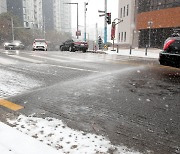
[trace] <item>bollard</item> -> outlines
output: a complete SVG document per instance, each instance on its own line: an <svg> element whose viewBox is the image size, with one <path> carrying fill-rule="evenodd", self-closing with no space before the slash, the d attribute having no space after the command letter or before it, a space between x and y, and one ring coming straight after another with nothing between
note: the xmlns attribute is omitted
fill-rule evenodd
<svg viewBox="0 0 180 154"><path fill-rule="evenodd" d="M117 44L117 54L119 51L118 45Z"/></svg>
<svg viewBox="0 0 180 154"><path fill-rule="evenodd" d="M147 56L147 53L148 45L146 45L145 52L145 56Z"/></svg>
<svg viewBox="0 0 180 154"><path fill-rule="evenodd" d="M132 53L132 46L130 46L130 56Z"/></svg>

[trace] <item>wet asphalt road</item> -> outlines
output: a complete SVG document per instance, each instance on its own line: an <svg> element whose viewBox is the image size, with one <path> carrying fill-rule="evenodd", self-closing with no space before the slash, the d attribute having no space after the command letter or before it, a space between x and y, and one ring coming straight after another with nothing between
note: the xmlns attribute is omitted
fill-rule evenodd
<svg viewBox="0 0 180 154"><path fill-rule="evenodd" d="M112 143L118 145L123 144L131 148L133 148L145 153L155 153L159 154L180 153L180 69L166 66L160 66L157 59L139 58L134 57L78 52L74 53L66 52L35 52L25 51L18 53L13 51L6 53L3 50L0 54L0 58L5 60L0 62L0 69L25 75L27 77L41 84L37 87L31 88L23 92L15 93L14 96L6 94L2 95L8 100L17 104L24 106L22 110L15 112L0 106L0 114L10 116L21 114L30 115L35 113L39 117L49 116L61 119L70 127L76 129L98 134L102 134L108 137ZM0 121L5 121L6 116L2 116Z"/></svg>

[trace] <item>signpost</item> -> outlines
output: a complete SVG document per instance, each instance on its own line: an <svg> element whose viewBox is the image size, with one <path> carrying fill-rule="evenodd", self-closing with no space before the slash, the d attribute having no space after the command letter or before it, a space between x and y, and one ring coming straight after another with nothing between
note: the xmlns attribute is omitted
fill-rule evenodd
<svg viewBox="0 0 180 154"><path fill-rule="evenodd" d="M124 21L121 19L116 18L116 19L113 20L111 30L111 40L113 40L113 50L111 51L115 51L114 48L114 41L115 37L116 25ZM117 24L116 21L116 20L118 20Z"/></svg>

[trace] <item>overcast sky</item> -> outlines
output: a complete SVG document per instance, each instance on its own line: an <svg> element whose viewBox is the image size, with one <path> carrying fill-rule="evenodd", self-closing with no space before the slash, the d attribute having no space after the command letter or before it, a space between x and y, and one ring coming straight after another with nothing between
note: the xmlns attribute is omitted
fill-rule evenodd
<svg viewBox="0 0 180 154"><path fill-rule="evenodd" d="M95 32L95 26L97 22L100 30L99 30L100 32L98 33L103 33L104 22L104 18L99 16L98 10L104 10L104 1L106 0L73 0L71 1L79 4L79 29L84 30L84 27L81 26L84 26L84 2L88 2L87 9L87 34L88 32L92 35L94 35L92 31L93 28ZM107 0L107 12L111 12L112 16L112 20L118 17L118 0ZM71 5L72 9L72 26L73 30L76 30L77 20L77 9L76 5ZM110 27L110 25L107 26Z"/></svg>

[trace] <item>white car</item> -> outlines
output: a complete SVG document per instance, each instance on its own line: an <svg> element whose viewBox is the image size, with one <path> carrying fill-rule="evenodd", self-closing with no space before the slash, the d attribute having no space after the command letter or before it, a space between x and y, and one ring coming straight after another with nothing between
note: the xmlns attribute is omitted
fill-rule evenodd
<svg viewBox="0 0 180 154"><path fill-rule="evenodd" d="M48 51L47 50L47 43L45 39L35 39L33 43L33 51L38 50Z"/></svg>

